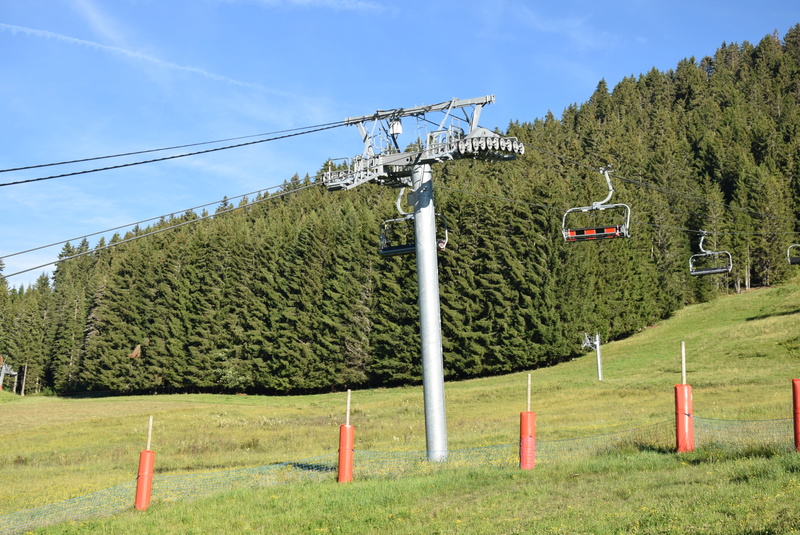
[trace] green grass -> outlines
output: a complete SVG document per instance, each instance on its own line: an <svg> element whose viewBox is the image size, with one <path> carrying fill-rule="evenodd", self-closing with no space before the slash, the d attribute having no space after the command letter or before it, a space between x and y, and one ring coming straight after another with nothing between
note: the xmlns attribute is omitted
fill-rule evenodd
<svg viewBox="0 0 800 535"><path fill-rule="evenodd" d="M155 503L146 514L126 513L114 518L49 528L45 533L215 533L219 532L336 533L531 533L786 533L800 523L800 462L795 454L755 450L733 455L708 447L687 455L627 449L577 461L541 465L529 473L516 470L452 470L388 480L356 480L351 484L311 483L238 490L233 493L181 503ZM15 396L0 392L3 423L0 433L0 515L92 492L135 479L139 451L145 448L148 415L155 416L152 450L156 451L156 476L256 466L335 453L338 447L338 428L344 421L345 393L289 397L191 395L78 399ZM673 385L680 382L680 341L686 341L689 383L693 386L695 415L725 419L763 419L791 417L791 378L800 376L800 284L795 283L723 297L713 302L690 307L628 339L603 345L604 381L598 382L593 353L551 368L532 371L532 408L537 414L537 437L543 441L575 438L634 428L673 418ZM506 376L445 384L449 448L454 449L517 442L520 411L525 410L526 372ZM356 427L356 450L424 451L425 445L422 387L353 391L351 423Z"/></svg>
<svg viewBox="0 0 800 535"><path fill-rule="evenodd" d="M796 455L765 458L759 456L709 461L699 454L686 457L649 453L613 455L538 468L528 472L508 469L494 470L443 471L435 476L411 476L395 480L371 480L345 485L330 482L288 485L261 489L243 489L200 500L153 507L145 514L130 511L115 518L57 527L42 531L49 534L107 533L176 535L194 533L276 533L297 534L320 533L487 533L719 533L790 533L798 527L797 500L800 495L800 462Z"/></svg>

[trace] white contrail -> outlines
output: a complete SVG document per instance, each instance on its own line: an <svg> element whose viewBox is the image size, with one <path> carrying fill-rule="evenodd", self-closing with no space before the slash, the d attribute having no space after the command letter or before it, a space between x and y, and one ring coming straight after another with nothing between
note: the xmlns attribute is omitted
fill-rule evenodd
<svg viewBox="0 0 800 535"><path fill-rule="evenodd" d="M149 55L117 47L110 46L95 42L71 37L44 30L34 29L10 24L0 23L0 30L8 31L14 34L20 33L26 35L56 40L71 44L83 46L151 63L164 68L192 73L214 80L228 84L248 88L267 93L289 97L293 95L279 93L260 84L241 81L206 71L197 67L185 66L165 61Z"/></svg>
<svg viewBox="0 0 800 535"><path fill-rule="evenodd" d="M375 12L378 11L386 11L387 8L375 2L356 0L260 0L255 2L270 6L281 5L287 3L296 6L313 8L318 7L328 8L336 10L369 11ZM222 0L229 2L234 2L237 0Z"/></svg>

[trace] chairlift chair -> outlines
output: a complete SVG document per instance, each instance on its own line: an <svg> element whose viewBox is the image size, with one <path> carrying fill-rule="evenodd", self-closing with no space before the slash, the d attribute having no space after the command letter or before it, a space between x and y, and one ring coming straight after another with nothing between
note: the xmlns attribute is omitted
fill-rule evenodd
<svg viewBox="0 0 800 535"><path fill-rule="evenodd" d="M790 265L800 265L800 244L794 244L790 245L787 251L787 255L788 261ZM795 249L795 251L792 250Z"/></svg>
<svg viewBox="0 0 800 535"><path fill-rule="evenodd" d="M413 240L409 243L397 243L399 236L399 232L392 230L392 227L397 224L404 223L410 227L409 221L413 222L413 215L410 214L403 217L387 220L380 224L380 247L378 251L381 256L388 257L408 254L412 254L416 252L416 246Z"/></svg>
<svg viewBox="0 0 800 535"><path fill-rule="evenodd" d="M566 241L571 242L611 238L630 237L629 229L630 223L630 206L621 203L613 204L607 204L610 200L614 191L609 175L609 166L598 170L605 176L609 191L606 198L589 206L572 208L566 211L562 220L562 233ZM602 213L605 217L602 225L590 225L568 226L568 219L574 219L570 214L586 213L591 216ZM581 222L585 222L587 218L583 218Z"/></svg>
<svg viewBox="0 0 800 535"><path fill-rule="evenodd" d="M703 232L699 243L700 253L691 256L689 260L690 275L697 276L701 276L728 273L732 270L732 255L727 251L708 251L702 246L707 233Z"/></svg>
<svg viewBox="0 0 800 535"><path fill-rule="evenodd" d="M403 223L410 227L413 225L414 214L408 214L399 218L387 220L382 223L380 227L380 247L378 251L381 256L388 257L416 253L416 244L414 240L409 243L394 243L400 238L392 230L392 226L396 224ZM435 216L441 220L441 227L444 231L444 235L436 239L437 250L441 251L446 248L448 241L448 229L446 219L440 213ZM411 232L414 232L412 227Z"/></svg>

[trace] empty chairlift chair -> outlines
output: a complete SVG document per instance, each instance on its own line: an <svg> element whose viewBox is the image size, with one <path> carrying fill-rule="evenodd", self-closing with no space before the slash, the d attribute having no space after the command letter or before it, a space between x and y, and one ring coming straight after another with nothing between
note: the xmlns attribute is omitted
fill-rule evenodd
<svg viewBox="0 0 800 535"><path fill-rule="evenodd" d="M410 214L403 217L384 221L380 227L380 247L378 251L381 256L388 257L408 254L412 254L416 252L416 245L413 239L408 243L402 237L409 234L413 237L413 215ZM396 228L401 225L402 231Z"/></svg>
<svg viewBox="0 0 800 535"><path fill-rule="evenodd" d="M788 261L790 265L800 265L800 244L794 244L790 245L787 251L787 255Z"/></svg>
<svg viewBox="0 0 800 535"><path fill-rule="evenodd" d="M571 242L613 238L625 238L630 237L629 229L630 223L630 207L625 204L607 204L613 195L614 191L609 175L609 167L605 167L599 170L605 176L609 191L606 198L589 206L572 208L566 211L562 220L562 233L566 241Z"/></svg>
<svg viewBox="0 0 800 535"><path fill-rule="evenodd" d="M702 246L707 233L702 231L702 233L699 245L700 253L691 256L689 260L690 275L697 276L701 276L728 273L732 270L732 255L727 251L708 251Z"/></svg>
<svg viewBox="0 0 800 535"><path fill-rule="evenodd" d="M381 256L388 257L416 253L416 242L412 239L410 242L403 238L409 235L414 236L414 231L413 227L414 217L412 213L399 218L387 220L382 223L380 227L380 247L378 251ZM435 215L440 221L440 226L444 235L436 238L437 250L444 250L448 242L448 229L446 219L440 214Z"/></svg>

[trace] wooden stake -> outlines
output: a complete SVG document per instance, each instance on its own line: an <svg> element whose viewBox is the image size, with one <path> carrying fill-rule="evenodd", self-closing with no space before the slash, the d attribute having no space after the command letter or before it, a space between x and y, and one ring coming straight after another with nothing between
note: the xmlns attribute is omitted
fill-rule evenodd
<svg viewBox="0 0 800 535"><path fill-rule="evenodd" d="M26 362L24 366L24 373L21 386L21 397L25 397L25 391L27 376L28 367L28 363Z"/></svg>
<svg viewBox="0 0 800 535"><path fill-rule="evenodd" d="M348 426L350 425L350 419L351 397L351 391L349 388L347 391L346 416L346 421L345 425Z"/></svg>
<svg viewBox="0 0 800 535"><path fill-rule="evenodd" d="M602 361L601 350L601 341L600 336L598 331L595 336L595 345L596 353L597 369L598 381L602 381L603 379Z"/></svg>
<svg viewBox="0 0 800 535"><path fill-rule="evenodd" d="M150 451L151 449L152 425L153 427L153 416L151 415L150 414L149 421L147 440L147 444L146 451Z"/></svg>
<svg viewBox="0 0 800 535"><path fill-rule="evenodd" d="M682 383L680 384L687 385L686 372L686 362L685 345L685 341L681 341L681 359L682 379Z"/></svg>
<svg viewBox="0 0 800 535"><path fill-rule="evenodd" d="M527 377L527 400L526 411L529 412L531 411L531 374L529 373Z"/></svg>

